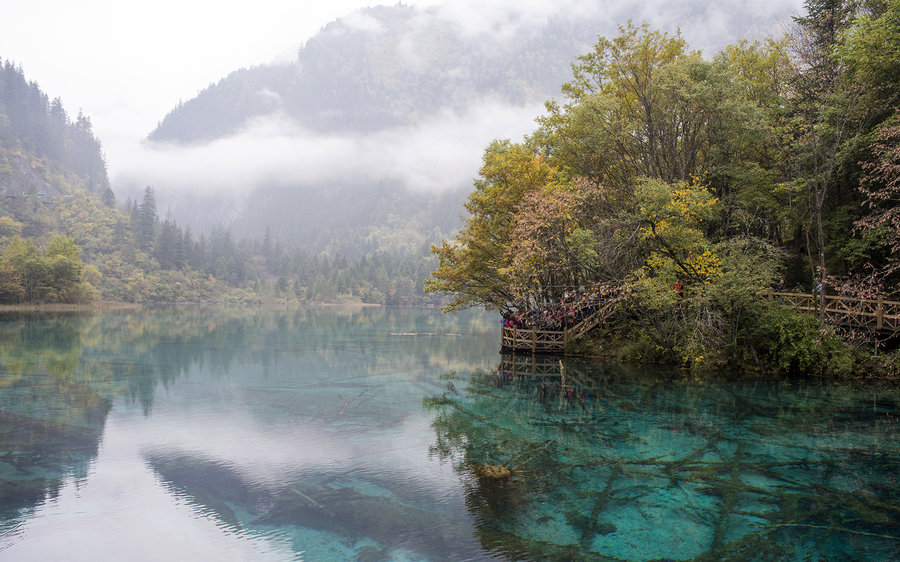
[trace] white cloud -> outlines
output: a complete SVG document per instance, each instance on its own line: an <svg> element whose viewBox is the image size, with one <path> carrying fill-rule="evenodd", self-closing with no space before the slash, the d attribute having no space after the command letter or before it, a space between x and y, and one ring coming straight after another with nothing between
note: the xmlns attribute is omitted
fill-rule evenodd
<svg viewBox="0 0 900 562"><path fill-rule="evenodd" d="M343 23L352 29L373 33L379 33L383 31L383 27L380 21L363 11L355 11L341 18Z"/></svg>
<svg viewBox="0 0 900 562"><path fill-rule="evenodd" d="M338 181L351 177L364 177L370 180L397 180L413 189L435 190L469 185L477 172L485 146L497 137L519 140L534 128L534 119L543 110L540 105L517 107L490 100L484 100L463 113L447 110L415 126L401 127L364 135L317 134L294 126L289 119L275 115L255 121L241 134L204 145L186 146L145 143L136 146L121 163L124 171L113 178L116 183L153 186L160 193L187 189L197 194L218 193L247 194L262 182L275 182L314 185Z"/></svg>

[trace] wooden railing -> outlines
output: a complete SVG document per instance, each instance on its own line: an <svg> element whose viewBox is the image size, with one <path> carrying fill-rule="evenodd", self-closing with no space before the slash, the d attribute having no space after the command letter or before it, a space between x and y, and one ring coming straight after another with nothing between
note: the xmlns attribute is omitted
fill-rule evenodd
<svg viewBox="0 0 900 562"><path fill-rule="evenodd" d="M900 331L900 302L886 300L881 297L867 298L846 297L833 295L825 295L824 299L825 311L825 321L830 324L870 330L880 332L895 333ZM821 310L822 300L817 295L801 293L777 292L770 291L762 294L799 310L819 315Z"/></svg>
<svg viewBox="0 0 900 562"><path fill-rule="evenodd" d="M533 353L564 353L568 342L574 338L584 334L605 322L612 314L619 299L617 299L609 301L571 328L565 328L561 331L545 330L534 328L518 328L510 326L504 326L501 330L501 348L505 350L520 351L529 351Z"/></svg>
<svg viewBox="0 0 900 562"><path fill-rule="evenodd" d="M886 300L881 297L869 298L859 298L825 295L825 321L833 325L838 325L890 334L900 333L900 302ZM534 353L564 354L569 341L592 330L605 322L613 313L620 299L612 299L573 327L555 331L505 326L501 328L501 349L509 351L524 351ZM820 312L821 300L812 294L769 291L761 294L766 298L770 298L799 310L815 314Z"/></svg>

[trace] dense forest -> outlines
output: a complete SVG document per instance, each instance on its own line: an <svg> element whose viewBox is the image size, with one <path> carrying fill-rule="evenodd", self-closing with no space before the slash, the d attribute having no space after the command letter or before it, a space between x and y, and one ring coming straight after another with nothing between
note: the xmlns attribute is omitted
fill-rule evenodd
<svg viewBox="0 0 900 562"><path fill-rule="evenodd" d="M403 252L366 252L347 259L340 254L309 253L299 246L286 247L270 239L236 238L223 227L197 236L170 219L158 215L154 189L147 186L141 199L117 204L109 184L101 144L93 135L89 118L80 114L73 123L58 98L51 102L36 83L27 81L21 68L6 60L0 68L0 285L0 304L90 302L98 299L127 302L255 302L279 300L310 302L335 302L346 300L385 304L420 304L440 302L424 292L421 281L436 264L425 243Z"/></svg>
<svg viewBox="0 0 900 562"><path fill-rule="evenodd" d="M837 333L810 315L801 315L759 295L783 279L788 290L857 296L897 297L900 290L900 150L900 1L811 0L786 37L736 42L707 59L692 51L683 38L629 22L612 38L600 37L592 50L577 59L560 101L549 101L535 131L519 144L500 140L486 148L479 179L465 206L470 217L456 238L432 249L441 262L428 283L429 290L453 295L449 311L479 304L514 316L550 306L568 296L614 286L621 300L620 315L586 347L634 359L674 361L698 370L734 364L790 372L847 372L867 358L879 342L878 334ZM869 342L849 347L842 337Z"/></svg>

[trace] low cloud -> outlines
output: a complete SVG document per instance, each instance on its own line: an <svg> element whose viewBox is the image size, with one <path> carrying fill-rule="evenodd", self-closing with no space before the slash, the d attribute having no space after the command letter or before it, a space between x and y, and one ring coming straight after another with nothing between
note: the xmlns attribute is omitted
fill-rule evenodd
<svg viewBox="0 0 900 562"><path fill-rule="evenodd" d="M321 134L297 127L292 121L282 115L273 115L253 121L241 134L202 145L186 146L143 142L121 157L121 171L113 178L114 184L126 186L152 185L161 194L188 190L196 195L223 195L238 196L249 193L262 184L303 185L326 185L351 178L372 181L394 181L414 190L443 190L471 184L480 166L484 148L496 138L508 138L517 141L534 129L534 119L543 111L540 105L512 106L491 100L485 100L462 113L446 110L416 125L389 129L369 134Z"/></svg>
<svg viewBox="0 0 900 562"><path fill-rule="evenodd" d="M168 193L189 193L200 196L246 196L262 185L330 186L349 180L386 181L417 190L442 190L469 186L477 173L485 145L498 138L520 139L534 129L534 119L544 111L540 105L514 106L487 98L463 111L446 109L412 125L366 134L323 134L299 128L290 118L276 114L251 122L242 133L202 145L188 146L142 143L126 139L125 133L104 138L107 146L114 145L109 163L115 189L123 199L149 184L163 197ZM631 20L673 33L679 29L691 48L702 49L708 58L724 46L748 35L755 37L778 33L792 15L802 11L803 0L728 1L723 4L700 1L673 3L666 0L645 0L636 4L629 0L561 0L553 4L542 0L497 1L463 0L415 2L422 9L415 23L398 39L397 54L404 57L412 68L429 60L416 50L415 33L434 32L426 23L436 17L450 22L486 49L513 48L522 29L539 29L551 17L601 21L596 35L617 36L616 26ZM344 19L351 27L370 29L381 25L363 12L357 12Z"/></svg>
<svg viewBox="0 0 900 562"><path fill-rule="evenodd" d="M710 2L706 0L691 0L684 2L672 2L668 0L607 0L600 2L593 0L558 0L554 2L543 0L518 0L483 2L483 0L455 0L432 7L433 13L458 25L467 35L489 37L494 41L513 40L523 27L544 25L549 17L576 20L588 19L607 22L606 29L597 29L598 35L615 35L617 26L632 20L636 25L647 21L653 28L673 32L680 30L692 48L701 49L710 56L726 45L749 34L755 36L780 33L784 24L790 21L790 17L803 12L804 0L727 0L723 2Z"/></svg>

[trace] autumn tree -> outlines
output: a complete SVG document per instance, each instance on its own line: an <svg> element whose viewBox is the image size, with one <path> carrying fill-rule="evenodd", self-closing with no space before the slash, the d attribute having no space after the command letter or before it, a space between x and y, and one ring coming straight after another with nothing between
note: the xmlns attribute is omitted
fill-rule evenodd
<svg viewBox="0 0 900 562"><path fill-rule="evenodd" d="M584 180L546 186L542 189L526 193L515 209L515 222L510 243L506 251L509 264L508 276L512 285L517 288L516 294L521 308L541 307L551 302L557 302L566 292L589 286L600 279L609 280L609 271L604 269L605 261L598 251L595 232L600 218L598 206L598 189Z"/></svg>
<svg viewBox="0 0 900 562"><path fill-rule="evenodd" d="M6 278L3 284L8 287L6 294L11 295L20 294L23 301L30 302L41 302L47 299L50 291L50 274L49 269L34 241L15 236L8 243L0 259L3 263L8 265ZM12 290L8 288L17 283L21 290Z"/></svg>
<svg viewBox="0 0 900 562"><path fill-rule="evenodd" d="M507 311L516 300L516 280L512 272L512 258L506 250L514 243L513 237L516 224L516 208L527 194L558 185L567 179L560 171L525 146L504 141L496 141L487 148L475 187L464 205L469 214L463 227L452 242L444 241L441 245L432 247L432 253L438 257L439 265L426 282L426 291L452 294L454 298L446 308L451 311L479 305Z"/></svg>
<svg viewBox="0 0 900 562"><path fill-rule="evenodd" d="M695 178L672 186L647 178L637 188L638 210L635 217L645 243L645 259L642 267L634 271L629 284L633 292L633 304L641 318L646 331L656 340L658 346L671 352L687 365L699 366L716 356L716 362L741 355L743 350L754 348L752 337L765 310L771 305L759 298L760 288L771 285L779 266L779 251L763 240L748 236L714 237L714 223L720 219L721 203L702 178Z"/></svg>
<svg viewBox="0 0 900 562"><path fill-rule="evenodd" d="M54 302L70 303L87 301L96 296L96 289L82 279L83 263L80 258L81 251L72 238L67 236L56 236L51 238L42 252L34 241L15 236L9 242L0 256L0 302L10 303L27 302L33 303Z"/></svg>
<svg viewBox="0 0 900 562"><path fill-rule="evenodd" d="M56 236L49 241L44 251L44 258L50 273L52 286L55 294L54 298L60 302L78 302L80 298L80 287L83 264L80 258L81 251L72 238L67 236Z"/></svg>

